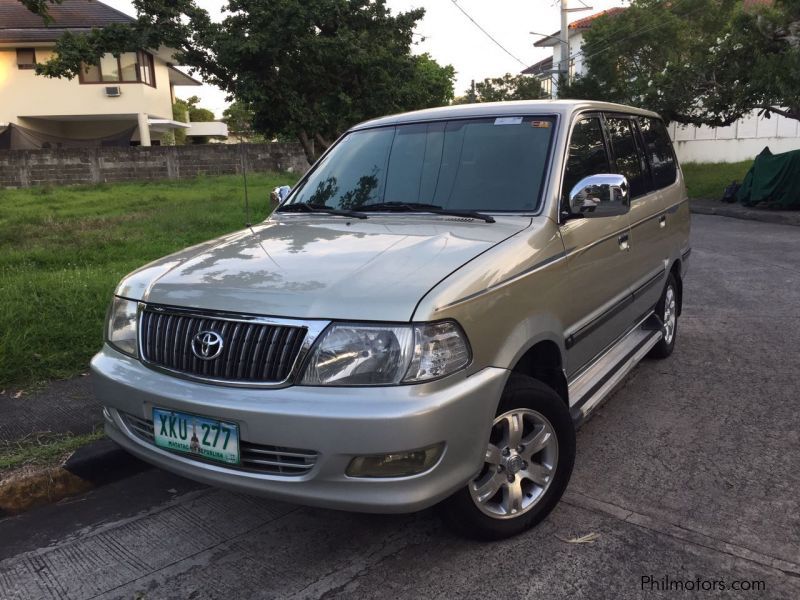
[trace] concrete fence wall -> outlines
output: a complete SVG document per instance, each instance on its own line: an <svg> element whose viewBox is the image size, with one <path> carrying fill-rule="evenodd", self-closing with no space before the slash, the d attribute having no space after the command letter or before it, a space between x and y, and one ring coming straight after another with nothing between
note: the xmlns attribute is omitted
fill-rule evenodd
<svg viewBox="0 0 800 600"><path fill-rule="evenodd" d="M773 115L769 118L752 113L728 126L715 128L704 126L682 126L672 122L669 129L678 158L681 162L738 162L752 159L768 146L774 154L800 149L800 122L777 115Z"/></svg>
<svg viewBox="0 0 800 600"><path fill-rule="evenodd" d="M42 185L59 185L191 178L200 175L218 175L242 173L242 153L249 171L288 171L303 173L309 167L299 144L281 143L238 145L216 144L163 147L85 148L0 151L0 188Z"/></svg>

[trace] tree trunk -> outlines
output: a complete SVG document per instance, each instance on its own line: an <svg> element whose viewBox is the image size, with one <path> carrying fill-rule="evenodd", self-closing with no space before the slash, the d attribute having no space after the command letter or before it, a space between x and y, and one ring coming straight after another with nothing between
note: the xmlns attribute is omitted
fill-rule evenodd
<svg viewBox="0 0 800 600"><path fill-rule="evenodd" d="M323 152L330 147L331 143L326 140L321 134L315 132L314 138L321 147L321 152Z"/></svg>
<svg viewBox="0 0 800 600"><path fill-rule="evenodd" d="M313 141L309 138L307 133L302 129L298 134L298 139L302 146L304 151L305 156L309 165L312 165L316 160L316 158Z"/></svg>

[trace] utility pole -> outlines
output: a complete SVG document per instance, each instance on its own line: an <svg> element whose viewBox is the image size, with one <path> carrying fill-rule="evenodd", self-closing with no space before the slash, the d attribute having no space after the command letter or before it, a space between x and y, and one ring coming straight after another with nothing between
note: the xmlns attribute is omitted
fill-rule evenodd
<svg viewBox="0 0 800 600"><path fill-rule="evenodd" d="M554 69L560 80L561 76L565 82L569 82L570 74L570 64L571 60L570 56L569 28L568 17L569 13L583 11L593 9L579 0L583 6L575 8L569 8L568 4L568 0L561 0L560 14L561 20L559 54L558 69ZM552 97L555 99L558 93L558 82L554 82L552 89Z"/></svg>
<svg viewBox="0 0 800 600"><path fill-rule="evenodd" d="M568 7L568 0L561 0L560 13L561 26L560 31L560 58L558 66L559 84L562 76L564 81L568 82L569 78L570 48L569 40L568 17L569 8ZM557 90L558 84L553 87L553 98L557 97Z"/></svg>

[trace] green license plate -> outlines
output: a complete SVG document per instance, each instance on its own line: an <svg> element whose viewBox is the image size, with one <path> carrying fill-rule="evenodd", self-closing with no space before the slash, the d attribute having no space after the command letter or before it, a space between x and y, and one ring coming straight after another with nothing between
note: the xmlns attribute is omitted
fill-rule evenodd
<svg viewBox="0 0 800 600"><path fill-rule="evenodd" d="M166 449L194 455L198 457L229 464L236 464L240 463L239 448L239 432L236 424L200 416L175 411L153 408L154 439L156 446Z"/></svg>

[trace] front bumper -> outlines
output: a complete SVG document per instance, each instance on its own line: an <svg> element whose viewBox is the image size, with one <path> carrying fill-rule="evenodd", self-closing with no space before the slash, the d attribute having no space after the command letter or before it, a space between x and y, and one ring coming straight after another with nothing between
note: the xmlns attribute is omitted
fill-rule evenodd
<svg viewBox="0 0 800 600"><path fill-rule="evenodd" d="M106 345L91 361L95 394L106 409L106 431L111 438L130 452L151 464L204 483L285 501L337 509L367 512L413 512L430 506L450 495L473 477L481 467L492 421L509 371L489 367L467 378L463 371L439 381L418 385L371 388L319 387L295 386L277 389L244 389L193 382L157 372ZM300 476L248 472L199 461L180 454L163 450L135 435L120 416L120 411L141 419L151 419L153 406L213 417L238 423L241 439L251 443L315 450L318 456L312 469ZM418 449L444 441L444 454L430 470L410 477L369 479L348 477L344 472L353 457Z"/></svg>

